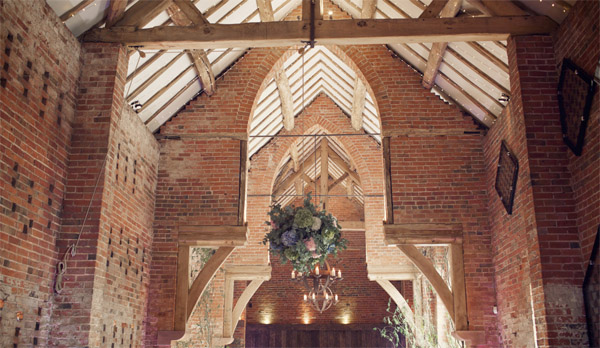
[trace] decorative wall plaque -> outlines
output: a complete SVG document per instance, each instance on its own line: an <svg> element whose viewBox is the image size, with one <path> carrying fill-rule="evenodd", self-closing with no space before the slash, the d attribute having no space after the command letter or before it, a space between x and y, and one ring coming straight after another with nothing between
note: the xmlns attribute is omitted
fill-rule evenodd
<svg viewBox="0 0 600 348"><path fill-rule="evenodd" d="M590 112L595 86L593 78L568 59L564 59L558 87L558 101L559 105L561 126L564 140L567 145L577 156L581 155L584 143L585 133Z"/></svg>
<svg viewBox="0 0 600 348"><path fill-rule="evenodd" d="M510 151L505 141L503 139L499 155L497 173L496 177L495 188L508 214L512 214L512 211L515 193L518 174L518 161L515 154Z"/></svg>

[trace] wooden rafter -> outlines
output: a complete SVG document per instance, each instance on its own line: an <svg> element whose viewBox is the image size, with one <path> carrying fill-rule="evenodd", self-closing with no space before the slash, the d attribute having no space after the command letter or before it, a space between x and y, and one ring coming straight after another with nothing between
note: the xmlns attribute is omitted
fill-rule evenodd
<svg viewBox="0 0 600 348"><path fill-rule="evenodd" d="M357 75L354 86L354 93L352 107L351 120L351 124L354 130L360 130L363 126L363 114L365 105L366 97L366 89L365 85Z"/></svg>
<svg viewBox="0 0 600 348"><path fill-rule="evenodd" d="M483 14L487 16L494 16L494 13L486 6L485 6L481 0L465 0L467 1L474 7Z"/></svg>
<svg viewBox="0 0 600 348"><path fill-rule="evenodd" d="M433 18L437 17L448 2L448 0L433 0L428 6L421 14L418 18Z"/></svg>
<svg viewBox="0 0 600 348"><path fill-rule="evenodd" d="M283 119L283 124L285 129L289 131L293 130L294 126L294 110L292 93L285 69L276 72L275 79L278 91L281 104L281 111Z"/></svg>
<svg viewBox="0 0 600 348"><path fill-rule="evenodd" d="M159 98L168 90L182 79L186 74L192 70L194 66L190 65L171 80L168 84L164 86L147 100L143 105L138 111L139 112L140 112L144 111L147 107L153 103Z"/></svg>
<svg viewBox="0 0 600 348"><path fill-rule="evenodd" d="M173 4L166 9L172 21L177 25L182 26L196 25L197 26L209 24L208 20L204 16L198 8L191 2L187 0L175 0ZM196 72L200 79L204 92L210 96L214 94L216 87L215 78L205 50L198 49L196 50L190 50L189 53L191 59L194 65Z"/></svg>
<svg viewBox="0 0 600 348"><path fill-rule="evenodd" d="M479 43L473 42L467 42L468 45L480 54L489 60L504 72L508 75L509 71L508 65L501 60L489 51L481 46Z"/></svg>
<svg viewBox="0 0 600 348"><path fill-rule="evenodd" d="M210 96L214 94L216 89L216 83L213 71L206 52L205 50L198 49L196 50L191 50L190 54L196 70L200 78L204 92Z"/></svg>
<svg viewBox="0 0 600 348"><path fill-rule="evenodd" d="M179 228L178 240L181 245L204 246L220 247L223 246L243 246L246 242L247 226L237 225L219 225L215 226L207 225L181 225Z"/></svg>
<svg viewBox="0 0 600 348"><path fill-rule="evenodd" d="M109 5L107 9L106 20L106 28L110 28L124 15L127 4L127 0L110 0Z"/></svg>
<svg viewBox="0 0 600 348"><path fill-rule="evenodd" d="M60 16L60 20L64 22L66 21L77 14L88 6L92 4L95 0L82 0L81 2Z"/></svg>
<svg viewBox="0 0 600 348"><path fill-rule="evenodd" d="M298 178L302 178L304 173L301 169L300 171L296 172L291 175L286 179L277 187L273 191L276 196L280 195L288 189ZM315 156L310 155L300 164L300 168L311 167L315 162ZM320 151L320 145L314 150L316 151Z"/></svg>
<svg viewBox="0 0 600 348"><path fill-rule="evenodd" d="M257 7L259 11L260 18L262 22L273 22L274 20L274 16L272 7L271 0L256 0Z"/></svg>
<svg viewBox="0 0 600 348"><path fill-rule="evenodd" d="M172 0L138 0L130 9L126 11L122 18L115 23L114 27L128 27L141 28L148 24L151 20L167 9L172 4Z"/></svg>
<svg viewBox="0 0 600 348"><path fill-rule="evenodd" d="M146 80L127 96L127 101L130 102L134 100L138 97L138 95L148 87L155 81L167 70L175 64L175 63L186 53L182 52L178 54L166 64L156 71Z"/></svg>
<svg viewBox="0 0 600 348"><path fill-rule="evenodd" d="M188 0L173 0L174 4L181 9L181 10L191 21L195 25L203 25L210 24L209 22L202 13L195 5L194 3Z"/></svg>
<svg viewBox="0 0 600 348"><path fill-rule="evenodd" d="M462 93L462 95L483 112L488 119L493 120L497 117L493 114L477 100L465 91L453 81L449 78L442 72L437 75L444 80L444 82L450 85L458 91ZM426 63L424 59L416 52L409 46L405 44L400 45L412 54L416 59L420 60L422 64Z"/></svg>
<svg viewBox="0 0 600 348"><path fill-rule="evenodd" d="M334 181L330 183L329 184L327 188L329 192L330 191L346 179L350 175L346 172ZM350 179L349 181L351 181Z"/></svg>
<svg viewBox="0 0 600 348"><path fill-rule="evenodd" d="M432 45L423 75L422 83L425 88L430 89L433 87L437 73L447 46L449 42L434 42ZM448 0L440 13L440 18L448 18L453 17L460 11L462 4L462 0Z"/></svg>
<svg viewBox="0 0 600 348"><path fill-rule="evenodd" d="M520 7L516 5L511 1L484 0L481 0L482 4L492 13L497 16L526 16L527 12L523 11Z"/></svg>
<svg viewBox="0 0 600 348"><path fill-rule="evenodd" d="M315 38L322 45L335 44L381 44L415 42L482 41L506 40L509 35L521 35L548 34L556 28L556 23L544 16L518 16L514 17L476 17L412 19L357 19L316 21ZM132 30L128 28L93 29L84 36L85 41L122 43L131 46L140 46L150 49L198 49L240 47L271 47L292 46L300 43L310 37L308 23L304 21L284 21L282 22L250 23L223 25L219 24L205 25L203 31L193 27L171 26Z"/></svg>
<svg viewBox="0 0 600 348"><path fill-rule="evenodd" d="M377 0L363 0L362 3L361 13L360 18L369 19L373 18L375 14L377 5Z"/></svg>
<svg viewBox="0 0 600 348"><path fill-rule="evenodd" d="M360 184L361 180L359 176L355 172L351 170L347 163L332 149L330 149L329 154L330 159L339 167L344 171L348 173L350 178L355 182Z"/></svg>

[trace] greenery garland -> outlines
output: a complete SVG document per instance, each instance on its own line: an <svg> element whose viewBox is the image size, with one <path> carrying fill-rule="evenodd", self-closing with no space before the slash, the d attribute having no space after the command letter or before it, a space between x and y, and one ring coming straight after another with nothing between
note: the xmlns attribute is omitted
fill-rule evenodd
<svg viewBox="0 0 600 348"><path fill-rule="evenodd" d="M289 260L295 270L306 274L318 264L323 264L329 254L337 255L339 251L346 248L347 241L341 237L341 227L333 216L324 210L318 210L312 202L309 194L301 207L288 206L283 208L278 204L273 205L269 214L270 220L265 223L271 227L271 231L266 234L263 240L263 244L269 243L269 250L272 255L277 255L284 264Z"/></svg>

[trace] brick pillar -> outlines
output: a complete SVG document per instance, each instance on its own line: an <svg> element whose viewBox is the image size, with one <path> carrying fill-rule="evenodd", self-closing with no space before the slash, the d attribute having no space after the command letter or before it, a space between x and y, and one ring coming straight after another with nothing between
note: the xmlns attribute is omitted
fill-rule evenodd
<svg viewBox="0 0 600 348"><path fill-rule="evenodd" d="M512 100L512 111L516 116L524 119L536 224L540 255L541 269L535 267L530 270L533 290L533 303L538 347L556 346L567 347L578 347L586 344L587 340L581 288L583 277L582 262L576 218L575 203L572 189L570 185L571 175L568 168L568 149L563 143L556 95L558 79L556 72L553 41L551 37L544 36L510 38L508 45Z"/></svg>
<svg viewBox="0 0 600 348"><path fill-rule="evenodd" d="M90 344L90 334L101 329L91 326L92 299L97 270L103 266L97 258L104 187L107 171L102 169L109 146L111 122L116 122L123 103L123 88L126 76L127 58L125 48L119 45L109 44L84 44L82 58L83 64L80 78L70 155L62 218L62 225L57 242L61 259L69 246L75 244L85 217L87 215L75 256L71 257L63 281L63 291L55 297L55 308L53 314L51 338L51 346L86 346ZM91 199L92 203L87 214L87 209ZM97 181L96 195L93 194Z"/></svg>

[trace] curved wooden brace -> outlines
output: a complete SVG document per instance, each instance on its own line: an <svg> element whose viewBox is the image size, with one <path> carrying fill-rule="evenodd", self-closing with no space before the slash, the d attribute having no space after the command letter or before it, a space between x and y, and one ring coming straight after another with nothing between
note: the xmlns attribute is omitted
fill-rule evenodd
<svg viewBox="0 0 600 348"><path fill-rule="evenodd" d="M233 310L232 319L231 332L229 332L229 336L233 336L233 332L235 329L240 319L240 317L244 309L254 294L262 284L265 281L262 279L255 279L248 285L239 298Z"/></svg>
<svg viewBox="0 0 600 348"><path fill-rule="evenodd" d="M439 274L431 261L427 258L413 245L398 245L398 247L415 265L429 281L436 291L454 322L455 315L454 312L454 302L452 293L445 282Z"/></svg>
<svg viewBox="0 0 600 348"><path fill-rule="evenodd" d="M187 311L187 318L189 319L196 305L198 300L218 270L235 248L233 247L219 247L215 253L211 257L204 266L192 284L188 292Z"/></svg>
<svg viewBox="0 0 600 348"><path fill-rule="evenodd" d="M412 310L402 295L394 285L388 280L375 280L390 296L394 301L404 316L408 323L411 328L415 330L414 314Z"/></svg>

